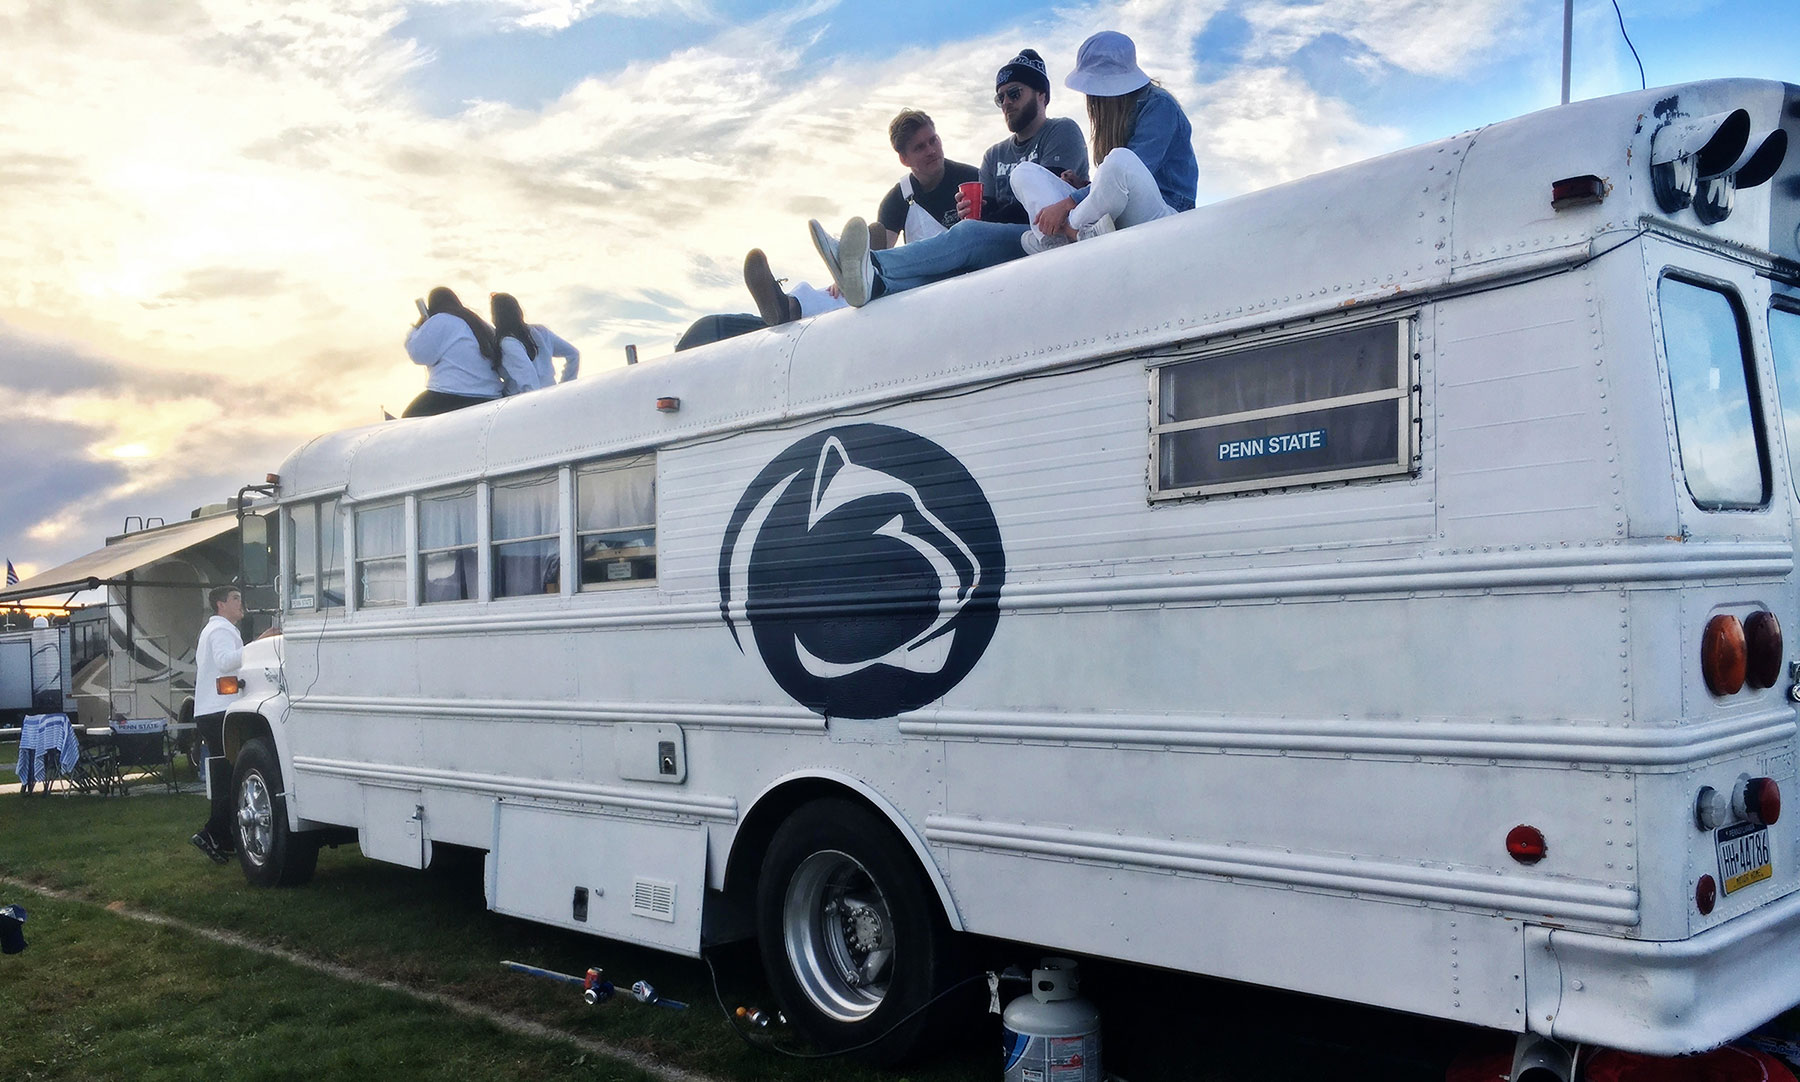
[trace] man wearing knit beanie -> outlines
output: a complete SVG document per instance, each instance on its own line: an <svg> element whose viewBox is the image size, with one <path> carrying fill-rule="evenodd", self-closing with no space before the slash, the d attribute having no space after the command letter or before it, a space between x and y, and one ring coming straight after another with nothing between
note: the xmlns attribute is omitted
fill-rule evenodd
<svg viewBox="0 0 1800 1082"><path fill-rule="evenodd" d="M1020 162L1035 162L1055 174L1069 173L1071 186L1085 185L1088 172L1087 147L1079 125L1071 117L1049 118L1046 112L1050 98L1050 84L1045 63L1035 50L1025 49L997 71L995 100L1012 135L989 148L980 165L984 199L983 220L1020 223L1029 222L1026 210L1016 198L1010 183L1010 173Z"/></svg>
<svg viewBox="0 0 1800 1082"><path fill-rule="evenodd" d="M834 239L816 219L808 222L815 246L847 304L857 308L886 293L902 291L1013 260L1025 254L1020 238L1030 230L1031 216L1042 208L1021 205L1011 184L1011 172L1024 162L1035 162L1074 185L1088 182L1087 147L1078 124L1067 118L1048 119L1049 79L1043 60L1035 50L1024 49L998 71L994 104L1001 109L1011 135L988 149L980 168L983 200L979 220L969 220L971 208L959 194L955 208L959 221L947 232L897 248L873 249L869 224L858 216L847 221L841 234Z"/></svg>

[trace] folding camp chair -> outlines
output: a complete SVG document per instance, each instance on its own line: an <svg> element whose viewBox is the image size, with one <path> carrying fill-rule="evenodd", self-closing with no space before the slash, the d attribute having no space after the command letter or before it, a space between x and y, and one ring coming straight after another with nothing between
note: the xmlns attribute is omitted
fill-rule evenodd
<svg viewBox="0 0 1800 1082"><path fill-rule="evenodd" d="M22 792L29 793L40 784L46 795L59 781L67 788L92 790L94 780L81 761L79 746L68 716L60 712L26 715L22 721L18 763L15 769L22 782Z"/></svg>
<svg viewBox="0 0 1800 1082"><path fill-rule="evenodd" d="M134 782L159 783L172 793L178 788L174 772L173 751L166 719L141 719L129 720L115 718L111 725L112 733L111 743L115 751L114 762L119 793L128 792L127 775Z"/></svg>

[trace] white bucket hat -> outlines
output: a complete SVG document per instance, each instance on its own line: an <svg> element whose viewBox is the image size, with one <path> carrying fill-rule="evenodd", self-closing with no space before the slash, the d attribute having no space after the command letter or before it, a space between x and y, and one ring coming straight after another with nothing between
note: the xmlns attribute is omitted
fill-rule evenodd
<svg viewBox="0 0 1800 1082"><path fill-rule="evenodd" d="M1075 69L1066 77L1065 84L1068 88L1091 96L1110 97L1128 94L1150 83L1150 77L1137 65L1135 45L1127 35L1113 31L1102 31L1091 36L1079 47Z"/></svg>

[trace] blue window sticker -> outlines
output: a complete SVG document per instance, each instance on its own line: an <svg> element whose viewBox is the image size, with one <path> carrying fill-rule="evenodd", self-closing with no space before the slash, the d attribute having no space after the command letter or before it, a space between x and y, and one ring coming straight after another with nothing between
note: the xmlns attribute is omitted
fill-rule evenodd
<svg viewBox="0 0 1800 1082"><path fill-rule="evenodd" d="M1323 450L1327 445L1325 428L1224 442L1218 445L1218 461L1227 461L1306 451Z"/></svg>

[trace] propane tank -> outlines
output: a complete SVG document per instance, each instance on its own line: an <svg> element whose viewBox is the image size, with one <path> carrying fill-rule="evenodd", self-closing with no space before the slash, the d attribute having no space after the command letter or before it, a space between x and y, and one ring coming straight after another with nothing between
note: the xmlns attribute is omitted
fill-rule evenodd
<svg viewBox="0 0 1800 1082"><path fill-rule="evenodd" d="M1003 1011L1004 1082L1102 1082L1104 1075L1101 1060L1100 1012L1092 1005L1079 997L1079 966L1073 959L1048 957L1032 972L1030 994L1015 998Z"/></svg>

